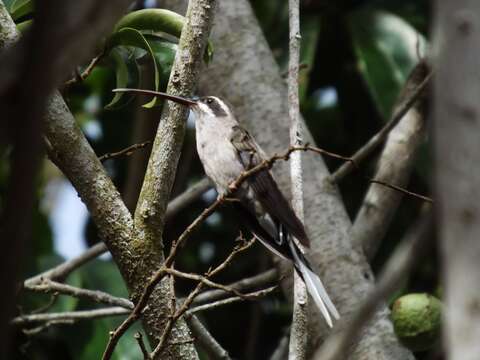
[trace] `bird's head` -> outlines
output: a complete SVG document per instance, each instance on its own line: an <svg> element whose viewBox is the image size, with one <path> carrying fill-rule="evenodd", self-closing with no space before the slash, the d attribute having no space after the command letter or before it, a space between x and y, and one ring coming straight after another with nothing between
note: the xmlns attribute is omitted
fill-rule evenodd
<svg viewBox="0 0 480 360"><path fill-rule="evenodd" d="M223 117L231 115L231 111L229 106L224 101L219 98L214 96L210 96L189 98L178 96L156 91L137 89L118 88L113 90L115 92L129 92L133 93L157 96L189 107L194 112L196 116Z"/></svg>
<svg viewBox="0 0 480 360"><path fill-rule="evenodd" d="M213 96L204 96L206 97L201 97L196 100L197 102L195 105L191 106L192 109L197 116L200 115L212 116L219 117L223 117L231 115L231 111L228 105L222 100L217 97Z"/></svg>

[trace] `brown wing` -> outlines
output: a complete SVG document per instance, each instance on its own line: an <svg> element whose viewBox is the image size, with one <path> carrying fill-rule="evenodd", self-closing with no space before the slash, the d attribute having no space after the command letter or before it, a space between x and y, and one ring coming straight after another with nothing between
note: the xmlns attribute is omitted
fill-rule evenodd
<svg viewBox="0 0 480 360"><path fill-rule="evenodd" d="M309 247L309 240L307 236L303 225L294 212L289 203L284 196L269 171L266 169L256 173L247 179L248 183L254 192L258 201L259 201L266 212L271 216L273 220L283 224L291 234L299 240L304 246ZM237 151L239 158L246 170L260 164L263 160L259 152L259 147L247 131L239 126L235 126L230 140Z"/></svg>

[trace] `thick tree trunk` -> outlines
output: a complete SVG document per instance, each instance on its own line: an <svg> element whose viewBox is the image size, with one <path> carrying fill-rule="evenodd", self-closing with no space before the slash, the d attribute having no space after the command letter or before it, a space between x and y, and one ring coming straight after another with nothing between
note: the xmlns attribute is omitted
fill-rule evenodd
<svg viewBox="0 0 480 360"><path fill-rule="evenodd" d="M445 310L445 343L449 360L471 360L478 359L480 355L480 292L478 284L480 277L480 193L477 188L480 183L480 104L478 100L480 92L480 81L478 74L480 59L480 2L473 0L437 0L435 39L437 59L436 65L434 122L433 127L435 167L435 197L437 205L437 223L442 251L446 305Z"/></svg>
<svg viewBox="0 0 480 360"><path fill-rule="evenodd" d="M424 140L427 107L425 103L426 96L422 95L419 99L391 131L386 139L385 144L377 163L374 179L405 188L408 183L415 160L415 156L418 149ZM351 237L354 245L363 249L368 259L373 259L391 223L403 197L401 192L376 184L371 184L356 216L351 232ZM419 85L423 82L430 70L426 63L420 62L414 69L406 83L404 89L397 102L398 107L417 90Z"/></svg>

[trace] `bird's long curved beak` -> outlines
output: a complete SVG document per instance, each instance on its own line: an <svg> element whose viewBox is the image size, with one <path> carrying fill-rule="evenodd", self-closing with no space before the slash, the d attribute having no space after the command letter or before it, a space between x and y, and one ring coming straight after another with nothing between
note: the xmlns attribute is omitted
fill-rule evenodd
<svg viewBox="0 0 480 360"><path fill-rule="evenodd" d="M173 101L187 106L191 106L197 104L197 102L191 99L186 98L179 96L172 95L162 92L155 91L151 90L138 89L126 88L117 88L112 90L114 92L127 92L147 95L151 95L161 97L165 99Z"/></svg>

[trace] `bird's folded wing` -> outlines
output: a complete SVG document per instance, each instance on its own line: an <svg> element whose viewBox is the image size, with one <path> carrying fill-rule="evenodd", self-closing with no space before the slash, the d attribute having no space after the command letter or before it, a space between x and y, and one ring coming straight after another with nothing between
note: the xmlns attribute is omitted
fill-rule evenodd
<svg viewBox="0 0 480 360"><path fill-rule="evenodd" d="M294 212L289 203L283 195L268 169L264 169L254 174L247 179L248 183L254 192L258 200L266 212L275 220L283 224L291 234L299 240L304 246L309 247L309 240L307 236L303 225ZM260 164L263 160L260 154L260 149L248 132L240 126L234 126L230 141L237 151L240 160L246 170L250 169Z"/></svg>

